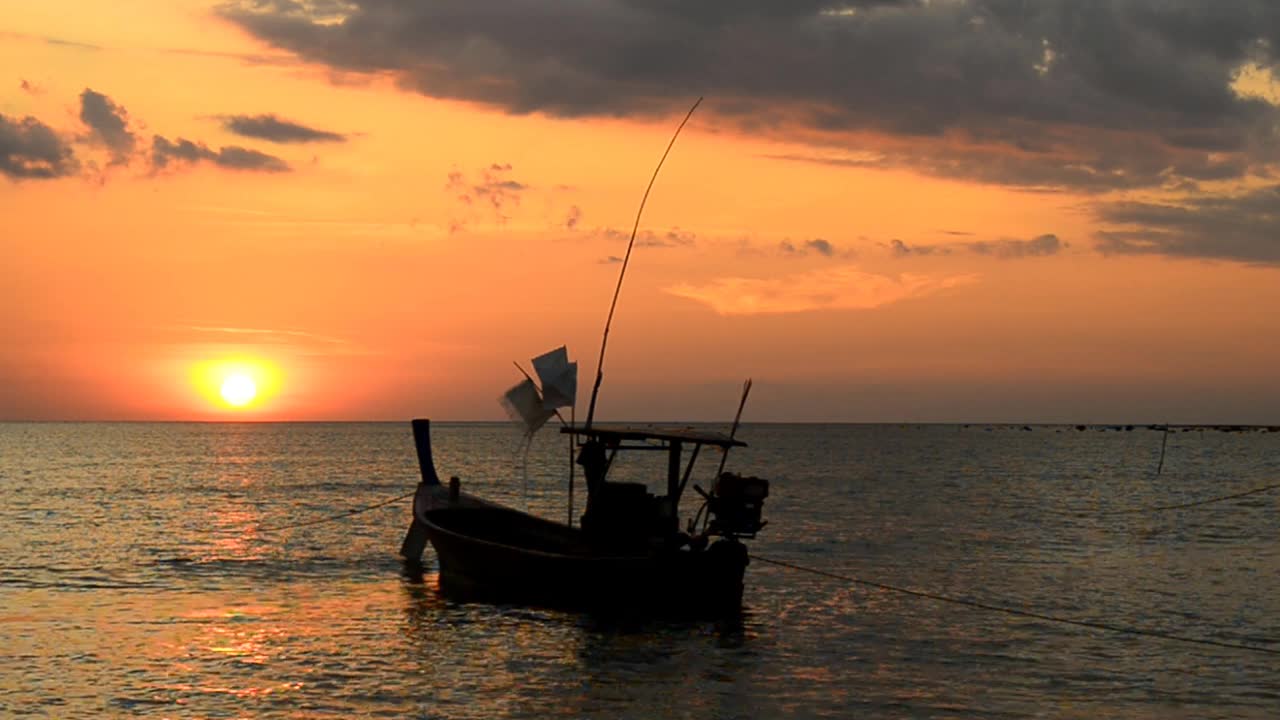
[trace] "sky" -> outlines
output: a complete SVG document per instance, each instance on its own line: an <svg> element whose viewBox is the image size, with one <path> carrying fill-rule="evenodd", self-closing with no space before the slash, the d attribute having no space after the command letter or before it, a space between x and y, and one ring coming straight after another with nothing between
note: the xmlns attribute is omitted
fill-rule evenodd
<svg viewBox="0 0 1280 720"><path fill-rule="evenodd" d="M703 97L658 177L642 218L610 336L597 417L606 420L731 420L744 378L755 379L744 420L827 422L1279 423L1280 396L1280 5L1270 0L784 0L411 1L407 0L0 0L0 420L486 420L506 417L497 399L536 355L564 344L581 369L578 415L584 415L606 315L644 187L684 113Z"/></svg>

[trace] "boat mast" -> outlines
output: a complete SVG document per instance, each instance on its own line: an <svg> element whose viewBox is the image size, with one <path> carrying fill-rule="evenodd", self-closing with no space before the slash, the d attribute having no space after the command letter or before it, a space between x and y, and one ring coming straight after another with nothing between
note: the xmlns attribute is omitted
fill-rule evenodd
<svg viewBox="0 0 1280 720"><path fill-rule="evenodd" d="M703 99L699 96L677 128L652 175L639 206L626 252L624 256L618 280L612 300L604 329L600 354L585 425L585 429L589 430L592 425L598 392L603 378L603 364L612 320L636 237L640 220L650 192L665 161L681 131Z"/></svg>

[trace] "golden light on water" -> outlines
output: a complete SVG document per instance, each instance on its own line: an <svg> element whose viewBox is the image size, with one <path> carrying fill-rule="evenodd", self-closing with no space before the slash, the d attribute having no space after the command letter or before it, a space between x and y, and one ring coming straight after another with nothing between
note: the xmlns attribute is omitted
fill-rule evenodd
<svg viewBox="0 0 1280 720"><path fill-rule="evenodd" d="M273 363L257 358L237 357L200 362L191 369L191 382L211 406L222 410L244 412L265 409L281 389L281 373Z"/></svg>

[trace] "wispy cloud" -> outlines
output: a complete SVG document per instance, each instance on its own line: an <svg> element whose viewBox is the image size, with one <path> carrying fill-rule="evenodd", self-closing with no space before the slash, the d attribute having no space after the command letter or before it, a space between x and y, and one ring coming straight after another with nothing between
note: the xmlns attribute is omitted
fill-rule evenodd
<svg viewBox="0 0 1280 720"><path fill-rule="evenodd" d="M637 247L654 248L683 248L694 247L697 243L698 237L696 233L676 227L664 231L640 230L636 233L635 243ZM594 236L612 243L627 243L631 237L631 232L609 227L593 230Z"/></svg>
<svg viewBox="0 0 1280 720"><path fill-rule="evenodd" d="M1028 240L1006 239L991 241L978 241L965 244L966 249L976 254L1011 259L1030 257L1041 257L1055 255L1070 245L1060 240L1055 234L1044 234Z"/></svg>
<svg viewBox="0 0 1280 720"><path fill-rule="evenodd" d="M563 224L566 229L575 230L581 221L583 214L581 208L577 205L572 205L567 212Z"/></svg>
<svg viewBox="0 0 1280 720"><path fill-rule="evenodd" d="M171 162L179 162L189 164L207 162L226 169L269 172L286 172L291 169L287 163L280 158L258 151L236 146L226 146L214 150L201 143L181 138L171 141L157 134L153 139L151 161L155 169L160 170L169 166Z"/></svg>
<svg viewBox="0 0 1280 720"><path fill-rule="evenodd" d="M314 128L292 121L283 119L273 114L261 114L259 115L230 115L222 118L223 125L228 131L242 136L279 143L338 142L345 142L348 138L343 134Z"/></svg>
<svg viewBox="0 0 1280 720"><path fill-rule="evenodd" d="M1069 245L1050 232L1027 240L1013 239L1002 239L987 241L955 242L926 245L910 245L899 239L892 239L888 246L892 254L898 257L917 256L946 255L961 252L1004 259L1017 259L1031 257L1044 257L1058 254Z"/></svg>
<svg viewBox="0 0 1280 720"><path fill-rule="evenodd" d="M866 272L853 265L847 265L777 278L754 278L732 277L718 278L702 285L682 284L664 289L668 293L700 302L722 315L737 315L791 313L819 310L843 310L870 309L913 298L923 297L945 289L972 283L978 280L977 275L954 275L948 276L905 273L897 277Z"/></svg>
<svg viewBox="0 0 1280 720"><path fill-rule="evenodd" d="M835 249L829 241L821 238L815 238L798 244L788 239L779 242L779 249L783 254L793 256L802 256L812 254L817 254L826 257L832 257L835 253Z"/></svg>
<svg viewBox="0 0 1280 720"><path fill-rule="evenodd" d="M14 40L34 42L42 42L51 45L87 50L103 50L101 46L65 39L57 37L10 31L0 31L0 38L12 39Z"/></svg>
<svg viewBox="0 0 1280 720"><path fill-rule="evenodd" d="M522 194L531 187L512 178L513 170L511 163L494 163L479 171L479 180L469 179L466 173L455 169L448 173L445 190L453 193L456 200L465 210L464 217L453 219L450 224L451 233L464 229L468 221L474 217L473 209L477 206L488 206L494 220L500 224L508 221L515 208L519 206Z"/></svg>
<svg viewBox="0 0 1280 720"><path fill-rule="evenodd" d="M290 354L309 356L378 356L381 351L338 337L289 328L271 328L189 324L155 328L163 331L168 342L183 345L195 344L213 346L277 348Z"/></svg>
<svg viewBox="0 0 1280 720"><path fill-rule="evenodd" d="M212 335L252 338L257 341L271 343L288 343L303 340L315 343L333 345L345 345L349 342L339 338L291 329L276 329L222 326L184 325L181 329Z"/></svg>

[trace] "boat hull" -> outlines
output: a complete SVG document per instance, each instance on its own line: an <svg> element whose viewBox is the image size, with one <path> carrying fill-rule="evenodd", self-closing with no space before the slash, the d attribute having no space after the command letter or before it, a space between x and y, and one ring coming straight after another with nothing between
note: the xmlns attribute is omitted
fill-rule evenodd
<svg viewBox="0 0 1280 720"><path fill-rule="evenodd" d="M744 571L748 561L745 548L738 542L722 540L704 549L633 549L624 551L596 546L580 530L505 508L492 506L440 508L423 513L422 521L439 563L441 592L456 599L620 612L656 612L666 615L719 615L735 613L741 610Z"/></svg>

